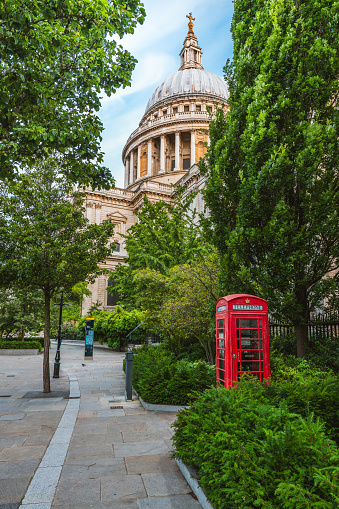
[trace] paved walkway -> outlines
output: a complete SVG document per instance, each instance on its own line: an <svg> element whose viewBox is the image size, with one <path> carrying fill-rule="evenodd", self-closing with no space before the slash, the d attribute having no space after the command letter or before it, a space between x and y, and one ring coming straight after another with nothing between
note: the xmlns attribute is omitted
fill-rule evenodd
<svg viewBox="0 0 339 509"><path fill-rule="evenodd" d="M171 424L175 419L175 413L145 412L136 397L130 404L124 401L124 374L122 370L123 354L94 348L94 361L84 361L83 348L63 344L61 352L62 369L60 380L52 379L52 398L36 398L35 391L41 395L42 356L0 357L0 509L17 509L21 504L22 509L98 509L102 508L123 509L196 509L201 508L175 463L169 456L171 448ZM51 359L54 359L55 346L51 347ZM70 387L70 399L63 399Z"/></svg>

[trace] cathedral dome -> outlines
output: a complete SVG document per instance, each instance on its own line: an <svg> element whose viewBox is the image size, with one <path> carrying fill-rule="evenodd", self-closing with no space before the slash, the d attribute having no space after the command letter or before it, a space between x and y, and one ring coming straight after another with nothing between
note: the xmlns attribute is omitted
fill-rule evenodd
<svg viewBox="0 0 339 509"><path fill-rule="evenodd" d="M184 94L201 94L215 96L218 98L228 99L229 95L227 85L223 79L212 73L199 68L185 68L168 76L155 90L149 100L146 107L145 113L159 103L164 100Z"/></svg>

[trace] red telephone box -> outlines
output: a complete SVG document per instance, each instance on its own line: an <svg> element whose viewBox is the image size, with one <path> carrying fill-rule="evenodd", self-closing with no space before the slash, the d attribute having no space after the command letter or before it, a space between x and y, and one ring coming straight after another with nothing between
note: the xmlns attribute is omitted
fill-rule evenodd
<svg viewBox="0 0 339 509"><path fill-rule="evenodd" d="M250 373L261 381L270 379L270 371L269 331L268 322L267 302L263 299L252 295L236 294L223 297L218 300L216 306L216 351L217 385L229 388L235 385L243 373Z"/></svg>

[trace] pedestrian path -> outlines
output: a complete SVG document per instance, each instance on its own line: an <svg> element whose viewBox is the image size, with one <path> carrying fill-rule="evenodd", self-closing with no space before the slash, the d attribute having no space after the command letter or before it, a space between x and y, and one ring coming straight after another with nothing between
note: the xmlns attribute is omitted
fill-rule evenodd
<svg viewBox="0 0 339 509"><path fill-rule="evenodd" d="M136 398L131 402L124 402L124 374L122 370L123 354L95 348L93 361L84 361L82 348L62 344L61 359L61 379L51 381L60 389L68 384L68 372L71 382L71 400L52 398L53 404L58 405L57 410L46 409L45 415L50 416L50 411L59 411L59 421L54 426L55 435L49 446L46 439L44 447L39 450L40 455L31 466L32 476L39 463L40 467L35 474L53 468L55 474L59 468L58 480L54 484L53 498L34 498L34 491L39 490L39 482L34 489L34 477L22 503L22 509L89 509L93 508L132 509L197 509L201 507L195 498L173 459L170 458L172 430L170 426L176 417L174 413L145 411ZM0 498L0 509L15 509L19 506L17 500ZM70 419L74 418L72 434L67 426L72 421L59 422L62 412L66 417L69 405ZM0 452L0 465L7 462L3 451L12 447L7 444ZM36 427L31 439L38 439L40 429ZM23 481L21 492L28 487ZM48 445L47 452L40 463L41 458ZM24 442L16 447L24 447Z"/></svg>

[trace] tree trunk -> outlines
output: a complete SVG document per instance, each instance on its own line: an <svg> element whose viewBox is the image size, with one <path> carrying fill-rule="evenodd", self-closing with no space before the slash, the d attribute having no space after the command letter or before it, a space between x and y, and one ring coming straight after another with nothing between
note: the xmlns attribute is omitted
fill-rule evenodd
<svg viewBox="0 0 339 509"><path fill-rule="evenodd" d="M45 315L44 338L44 347L43 370L43 393L50 393L50 374L49 357L50 335L50 294L49 290L45 290L44 294L45 298Z"/></svg>
<svg viewBox="0 0 339 509"><path fill-rule="evenodd" d="M24 336L25 334L24 327L22 327L21 334L21 341L24 341Z"/></svg>
<svg viewBox="0 0 339 509"><path fill-rule="evenodd" d="M296 338L297 348L297 357L304 357L307 355L308 351L309 344L308 333L308 328L307 324L296 324L295 327Z"/></svg>

